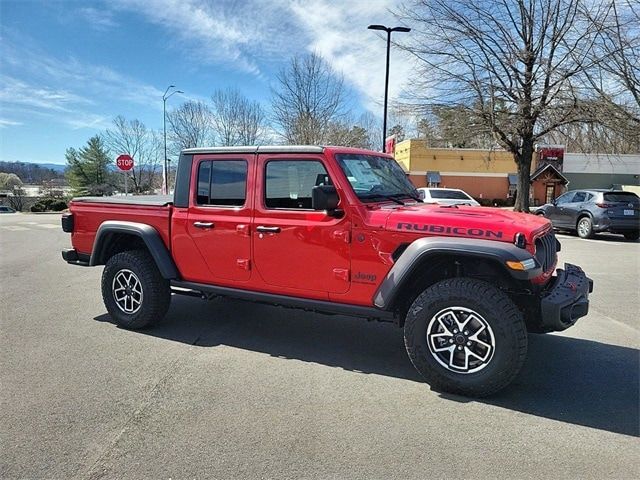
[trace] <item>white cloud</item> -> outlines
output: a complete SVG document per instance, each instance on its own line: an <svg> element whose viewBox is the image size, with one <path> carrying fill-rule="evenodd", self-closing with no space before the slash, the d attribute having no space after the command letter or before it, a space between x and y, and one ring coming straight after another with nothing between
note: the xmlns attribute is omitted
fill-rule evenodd
<svg viewBox="0 0 640 480"><path fill-rule="evenodd" d="M92 102L87 99L64 90L30 84L6 75L0 75L0 103L11 105L20 105L45 110L68 112L78 104L91 104Z"/></svg>
<svg viewBox="0 0 640 480"><path fill-rule="evenodd" d="M3 118L0 118L0 128L4 128L10 126L19 126L24 124L21 122L11 120Z"/></svg>
<svg viewBox="0 0 640 480"><path fill-rule="evenodd" d="M260 69L247 52L250 48L250 44L255 41L254 30L249 23L243 24L248 18L240 16L229 16L221 4L203 2L196 0L116 0L111 4L116 8L137 12L145 17L149 21L171 31L172 35L184 42L187 50L195 50L192 54L202 62L210 63L214 62L229 61L234 68L256 75L260 75Z"/></svg>
<svg viewBox="0 0 640 480"><path fill-rule="evenodd" d="M139 14L152 23L162 26L181 41L180 48L192 54L199 63L225 65L263 78L262 70L284 63L295 53L317 51L338 72L343 73L346 82L363 96L365 108L380 116L384 90L386 40L367 28L370 23L396 24L391 10L398 6L400 0L365 0L347 1L316 0L224 1L208 2L204 0L116 0L110 4L116 8ZM395 48L392 53L389 90L390 100L398 97L411 71L409 59Z"/></svg>
<svg viewBox="0 0 640 480"><path fill-rule="evenodd" d="M118 26L118 23L113 19L113 14L110 10L93 8L94 7L82 7L77 12L84 22L93 28L100 31L105 31L110 30Z"/></svg>
<svg viewBox="0 0 640 480"><path fill-rule="evenodd" d="M84 128L99 129L108 126L107 118L103 113L106 106L116 102L133 103L149 108L162 110L162 92L154 87L133 79L104 66L81 62L72 57L62 58L49 55L27 42L11 41L3 37L3 54L0 66L0 105L5 111L9 108L20 117L36 114L56 122L65 124L74 129Z"/></svg>
<svg viewBox="0 0 640 480"><path fill-rule="evenodd" d="M364 105L368 110L377 115L381 115L381 105L383 101L386 58L386 37L366 28L371 24L384 24L390 26L397 26L396 20L390 10L398 6L398 2L389 0L377 0L349 2L332 2L324 0L300 0L291 4L292 12L311 37L308 50L317 52L324 57L335 70L343 72L345 80L363 95ZM389 97L390 103L398 98L412 71L411 60L403 53L392 47L390 64ZM408 35L405 33L397 33L393 35Z"/></svg>

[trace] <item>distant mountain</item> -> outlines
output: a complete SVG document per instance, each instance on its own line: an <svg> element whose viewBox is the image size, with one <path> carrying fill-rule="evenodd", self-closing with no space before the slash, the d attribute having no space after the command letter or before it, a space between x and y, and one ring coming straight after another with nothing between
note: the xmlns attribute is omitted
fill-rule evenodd
<svg viewBox="0 0 640 480"><path fill-rule="evenodd" d="M44 168L51 169L59 173L64 173L66 166L65 164L42 163L41 163L38 164L41 168Z"/></svg>
<svg viewBox="0 0 640 480"><path fill-rule="evenodd" d="M64 178L65 165L48 163L36 164L38 163L0 161L0 172L13 173L17 175L24 183L31 184L40 184L44 181L60 178Z"/></svg>

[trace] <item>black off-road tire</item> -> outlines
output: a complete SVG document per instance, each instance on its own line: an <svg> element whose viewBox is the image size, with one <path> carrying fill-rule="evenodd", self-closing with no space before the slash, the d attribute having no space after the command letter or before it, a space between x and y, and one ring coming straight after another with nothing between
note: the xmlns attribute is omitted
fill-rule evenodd
<svg viewBox="0 0 640 480"><path fill-rule="evenodd" d="M441 281L428 288L417 297L411 306L405 319L404 332L405 345L410 359L414 366L434 389L472 397L486 397L504 388L516 377L526 358L528 338L524 320L520 311L507 295L486 282L468 278L456 278ZM452 371L441 364L432 353L427 340L427 329L431 320L440 312L450 307L462 307L473 311L482 317L492 330L495 342L493 355L479 371L468 373Z"/></svg>
<svg viewBox="0 0 640 480"><path fill-rule="evenodd" d="M586 239L591 238L594 236L592 219L588 216L584 216L579 219L577 223L576 228L577 235L581 238Z"/></svg>
<svg viewBox="0 0 640 480"><path fill-rule="evenodd" d="M111 317L117 325L127 329L139 329L148 327L160 321L165 315L169 307L171 299L171 294L169 281L162 277L152 256L146 250L131 250L115 254L106 263L102 277L102 294L104 303ZM142 294L139 307L132 313L126 313L116 302L114 291L114 279L121 272L132 272L138 280L141 286Z"/></svg>
<svg viewBox="0 0 640 480"><path fill-rule="evenodd" d="M624 233L625 240L636 241L640 238L640 231L634 231L632 232L628 232Z"/></svg>

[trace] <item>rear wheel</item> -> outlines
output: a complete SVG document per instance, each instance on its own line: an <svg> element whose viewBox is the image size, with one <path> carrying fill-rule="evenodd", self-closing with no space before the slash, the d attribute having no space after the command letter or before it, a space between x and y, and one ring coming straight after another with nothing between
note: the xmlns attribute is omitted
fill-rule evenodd
<svg viewBox="0 0 640 480"><path fill-rule="evenodd" d="M116 254L107 261L102 276L102 294L104 303L112 319L121 327L131 329L137 329L147 327L157 322L163 318L169 307L171 296L169 281L163 278L150 254L144 250L132 250Z"/></svg>
<svg viewBox="0 0 640 480"><path fill-rule="evenodd" d="M585 216L579 219L576 227L577 233L579 237L585 239L593 237L593 226L592 221L590 217Z"/></svg>
<svg viewBox="0 0 640 480"><path fill-rule="evenodd" d="M640 231L634 231L632 232L628 232L624 233L624 235L625 239L633 241L638 240L640 237Z"/></svg>
<svg viewBox="0 0 640 480"><path fill-rule="evenodd" d="M479 397L490 395L507 386L515 378L522 366L527 352L527 336L525 324L521 313L508 296L488 283L468 278L457 278L442 281L430 287L417 297L410 308L405 321L404 334L406 349L414 366L433 388L457 394Z"/></svg>

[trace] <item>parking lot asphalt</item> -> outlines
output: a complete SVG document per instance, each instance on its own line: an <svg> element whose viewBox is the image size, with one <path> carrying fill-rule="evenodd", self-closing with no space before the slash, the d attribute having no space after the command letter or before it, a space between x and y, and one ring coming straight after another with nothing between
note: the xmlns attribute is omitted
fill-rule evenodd
<svg viewBox="0 0 640 480"><path fill-rule="evenodd" d="M382 478L640 478L639 405L639 367L640 243L610 235L587 241L561 234L561 262L579 263L596 283L589 315L561 334L530 335L528 359L519 377L508 389L489 399L475 400L433 392L415 372L405 354L401 331L394 326L338 316L326 316L222 299L210 301L175 296L166 319L155 328L137 332L117 328L106 313L100 294L101 268L73 267L62 262L60 250L69 245L69 237L59 229L59 215L0 215L0 284L2 296L0 331L0 478L156 478Z"/></svg>

